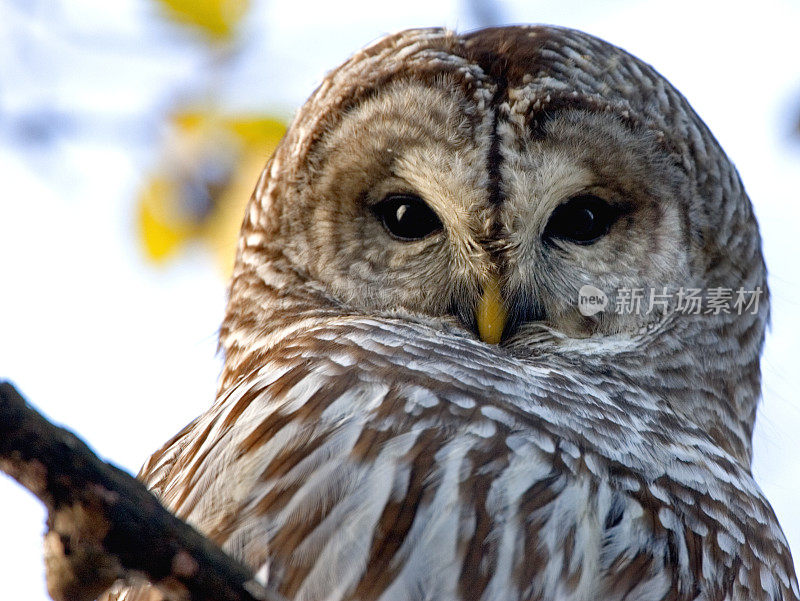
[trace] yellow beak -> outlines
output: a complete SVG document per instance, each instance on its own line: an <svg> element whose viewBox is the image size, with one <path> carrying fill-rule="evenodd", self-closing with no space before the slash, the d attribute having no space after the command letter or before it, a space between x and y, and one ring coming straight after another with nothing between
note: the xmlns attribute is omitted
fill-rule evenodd
<svg viewBox="0 0 800 601"><path fill-rule="evenodd" d="M483 295L479 301L476 310L476 319L481 340L490 344L496 344L500 341L507 319L507 312L500 291L499 282L495 276L490 276L484 287Z"/></svg>

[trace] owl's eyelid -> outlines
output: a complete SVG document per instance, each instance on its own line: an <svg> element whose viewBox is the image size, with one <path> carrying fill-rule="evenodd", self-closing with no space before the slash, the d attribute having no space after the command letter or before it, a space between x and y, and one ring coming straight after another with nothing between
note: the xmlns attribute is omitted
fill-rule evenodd
<svg viewBox="0 0 800 601"><path fill-rule="evenodd" d="M365 204L369 209L373 209L383 203L395 198L406 197L420 200L430 207L429 203L417 192L410 188L408 189L394 189L387 192L383 192L378 195L374 195L367 192L363 193L363 197L365 198Z"/></svg>

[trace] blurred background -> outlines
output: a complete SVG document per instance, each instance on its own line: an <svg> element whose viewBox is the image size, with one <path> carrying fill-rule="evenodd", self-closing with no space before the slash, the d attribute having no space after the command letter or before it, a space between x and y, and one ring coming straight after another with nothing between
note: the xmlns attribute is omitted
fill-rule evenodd
<svg viewBox="0 0 800 601"><path fill-rule="evenodd" d="M500 2L407 0L382 7L375 1L163 0L0 0L0 378L12 379L33 404L55 421L67 425L110 461L134 473L149 454L212 402L221 362L216 355L216 333L223 314L226 285L242 210L260 171L294 112L330 69L382 34L410 27L442 25L462 31L489 25L540 22L579 28L613 42L654 65L684 93L736 163L760 218L773 296L773 319L763 362L764 394L756 429L754 473L774 507L798 559L800 553L800 271L796 254L800 205L800 2L772 0L758 2L677 0L581 2L576 0L523 0ZM6 599L46 600L41 553L44 512L39 502L6 476L0 476L0 591Z"/></svg>

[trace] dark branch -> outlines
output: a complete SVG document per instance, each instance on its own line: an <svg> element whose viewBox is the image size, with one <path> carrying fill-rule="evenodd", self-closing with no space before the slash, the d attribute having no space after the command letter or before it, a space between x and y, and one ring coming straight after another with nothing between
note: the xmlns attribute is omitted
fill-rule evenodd
<svg viewBox="0 0 800 601"><path fill-rule="evenodd" d="M49 594L57 601L91 601L120 577L127 580L146 579L160 588L168 598L217 601L253 601L257 599L279 599L278 595L266 591L254 581L249 570L231 558L190 526L169 513L143 485L128 474L101 460L71 432L53 425L31 407L10 383L0 383L0 468L37 496L48 509L48 532L45 536L45 559Z"/></svg>

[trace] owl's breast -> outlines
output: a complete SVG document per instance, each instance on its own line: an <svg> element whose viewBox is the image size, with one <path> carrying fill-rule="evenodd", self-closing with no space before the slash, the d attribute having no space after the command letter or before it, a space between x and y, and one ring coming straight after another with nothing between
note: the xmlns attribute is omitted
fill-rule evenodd
<svg viewBox="0 0 800 601"><path fill-rule="evenodd" d="M713 597L716 590L740 591L731 598L792 598L796 593L789 554L771 511L746 471L688 426L667 435L661 428L659 403L636 396L638 392L554 365L524 364L475 341L446 335L422 337L425 327L388 321L350 320L331 324L284 341L260 368L246 375L220 397L217 404L149 464L150 481L172 508L259 572L260 576L290 599L645 599Z"/></svg>

